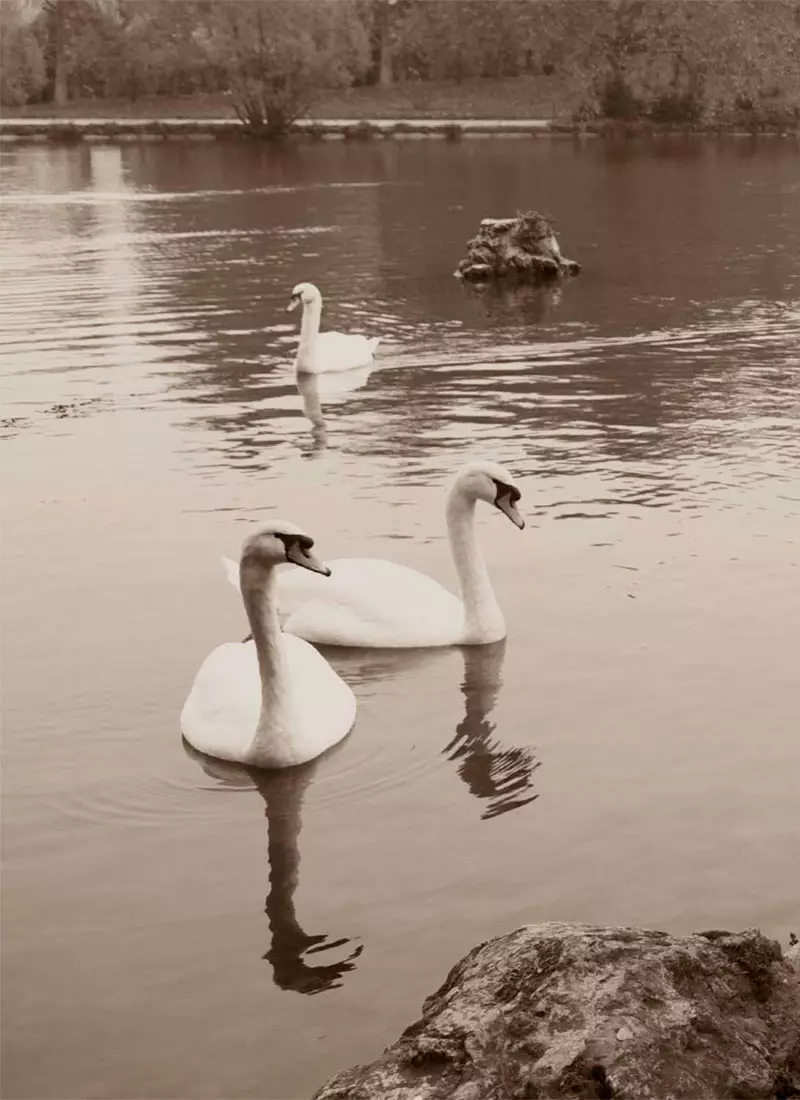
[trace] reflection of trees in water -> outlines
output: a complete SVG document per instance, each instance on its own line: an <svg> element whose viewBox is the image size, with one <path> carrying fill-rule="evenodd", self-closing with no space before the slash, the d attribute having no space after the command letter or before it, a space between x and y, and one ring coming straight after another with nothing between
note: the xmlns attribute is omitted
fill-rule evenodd
<svg viewBox="0 0 800 1100"><path fill-rule="evenodd" d="M504 747L493 736L496 726L488 720L501 689L506 644L504 640L491 645L464 647L464 678L461 689L465 699L465 715L457 726L455 736L444 749L444 754L458 765L458 774L474 797L487 803L481 815L483 819L489 819L533 802L539 795L533 792L533 772L541 766L530 747Z"/></svg>
<svg viewBox="0 0 800 1100"><path fill-rule="evenodd" d="M323 952L346 947L353 942L345 937L330 939L324 934L309 935L301 926L296 915L294 896L298 886L300 865L299 837L302 826L302 804L305 793L313 779L318 762L279 771L252 769L202 756L184 740L184 749L190 757L198 762L206 773L228 786L256 788L264 802L268 834L267 858L269 869L269 890L265 902L265 911L271 935L270 947L263 957L271 965L275 984L282 989L309 995L340 987L345 976L356 968L356 960L364 950L362 944L353 947L345 957L336 961L310 962Z"/></svg>

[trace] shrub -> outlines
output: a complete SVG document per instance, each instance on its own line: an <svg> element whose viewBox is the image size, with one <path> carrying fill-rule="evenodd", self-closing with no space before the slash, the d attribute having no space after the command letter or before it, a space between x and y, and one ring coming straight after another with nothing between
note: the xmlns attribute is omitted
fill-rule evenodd
<svg viewBox="0 0 800 1100"><path fill-rule="evenodd" d="M651 120L657 123L696 123L700 121L704 112L704 105L690 92L677 93L672 92L662 94L656 98L652 104L648 113Z"/></svg>
<svg viewBox="0 0 800 1100"><path fill-rule="evenodd" d="M607 79L600 89L599 96L600 109L603 116L610 119L625 120L630 120L638 117L641 112L641 104L622 75L617 72Z"/></svg>

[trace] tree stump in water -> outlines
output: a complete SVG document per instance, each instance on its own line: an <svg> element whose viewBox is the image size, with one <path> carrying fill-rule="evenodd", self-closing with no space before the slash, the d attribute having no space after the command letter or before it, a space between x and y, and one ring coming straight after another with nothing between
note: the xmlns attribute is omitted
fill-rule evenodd
<svg viewBox="0 0 800 1100"><path fill-rule="evenodd" d="M532 281L557 279L563 276L577 274L581 269L577 262L562 257L552 223L534 210L511 218L498 219L488 218L481 221L478 234L467 243L468 256L459 263L455 273L457 277L476 282L502 278L509 276Z"/></svg>

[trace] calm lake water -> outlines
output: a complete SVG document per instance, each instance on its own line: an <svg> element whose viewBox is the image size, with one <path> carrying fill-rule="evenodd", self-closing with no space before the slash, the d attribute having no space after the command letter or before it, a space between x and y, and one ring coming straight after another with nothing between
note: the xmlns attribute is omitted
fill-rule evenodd
<svg viewBox="0 0 800 1100"><path fill-rule="evenodd" d="M486 138L269 149L191 144L6 148L0 188L4 679L3 1094L12 1099L306 1097L338 1068L379 1055L468 947L523 923L554 919L647 925L675 932L757 925L783 942L800 924L798 674L800 630L800 166L796 145L763 139L637 147ZM525 532L483 508L479 532L510 633L505 645L471 652L333 652L329 657L358 695L358 725L339 749L304 770L261 776L196 760L180 738L178 712L201 660L217 643L246 635L245 612L219 566L260 519L283 514L314 534L321 557L377 554L453 581L444 531L443 484L470 456L499 459L520 477ZM480 218L533 207L555 216L563 252L585 264L583 275L555 289L477 292L451 276ZM323 326L382 336L380 358L345 392L297 392L290 369L297 318L284 312L289 288L307 278L323 288Z"/></svg>

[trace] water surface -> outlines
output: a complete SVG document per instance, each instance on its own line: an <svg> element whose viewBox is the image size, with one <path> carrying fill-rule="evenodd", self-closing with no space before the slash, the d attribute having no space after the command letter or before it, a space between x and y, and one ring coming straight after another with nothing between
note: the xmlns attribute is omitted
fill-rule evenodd
<svg viewBox="0 0 800 1100"><path fill-rule="evenodd" d="M2 400L4 772L3 995L4 1095L16 1099L306 1097L333 1071L381 1052L469 946L526 922L556 919L649 925L674 932L755 925L784 941L797 924L800 451L800 180L795 147L774 141L615 146L508 139L303 146L280 151L190 144L6 150L0 191ZM202 657L221 641L245 636L245 615L219 564L261 518L284 514L313 533L321 556L384 555L452 582L443 522L443 485L459 463L476 454L508 464L522 484L525 532L484 509L479 532L510 632L506 644L475 651L329 654L358 695L358 722L350 738L322 760L289 775L259 775L197 759L181 742L177 714ZM563 252L586 264L582 276L556 289L476 292L451 276L480 218L535 206L557 218ZM297 389L289 369L296 331L286 292L302 278L322 286L326 326L382 336L380 359L347 386Z"/></svg>

